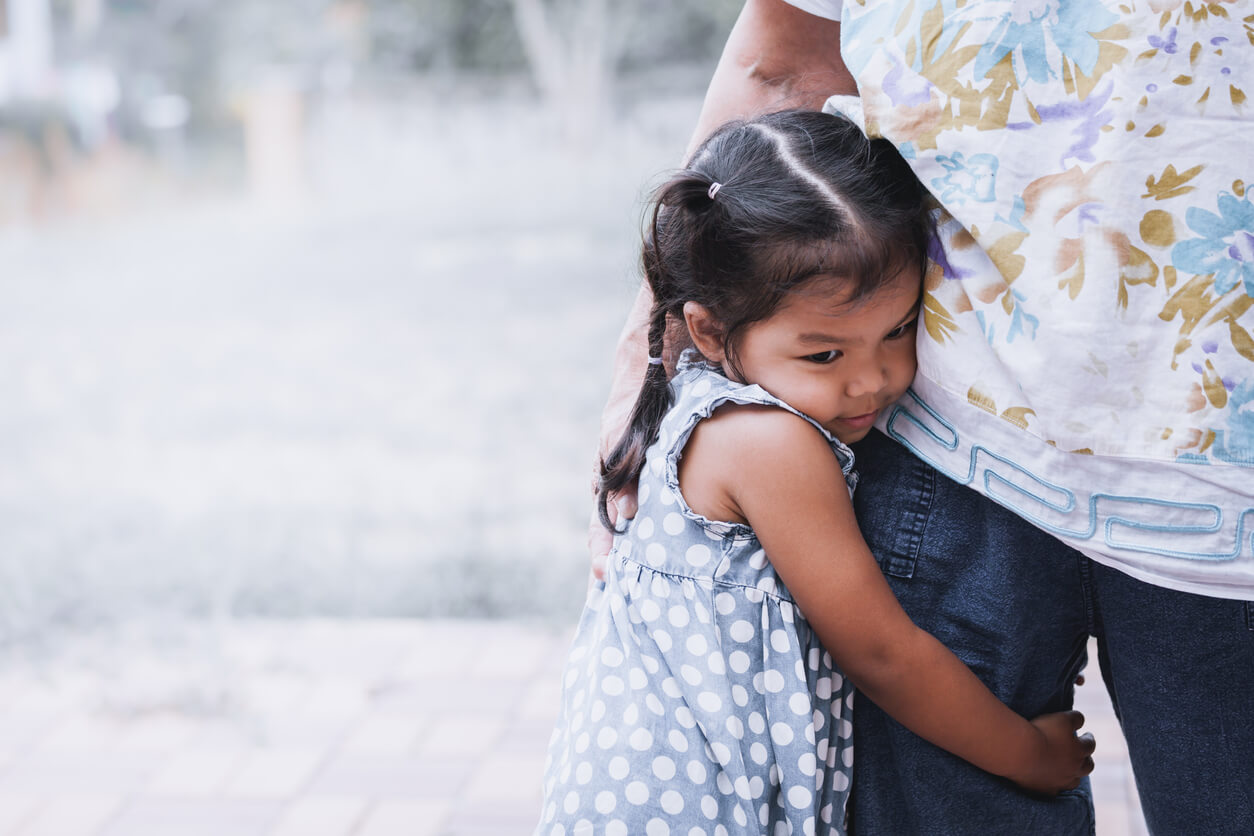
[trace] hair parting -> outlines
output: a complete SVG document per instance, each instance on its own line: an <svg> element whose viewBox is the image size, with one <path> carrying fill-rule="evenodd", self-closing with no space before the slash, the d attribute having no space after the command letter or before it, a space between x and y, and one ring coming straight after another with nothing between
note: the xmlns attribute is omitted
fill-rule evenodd
<svg viewBox="0 0 1254 836"><path fill-rule="evenodd" d="M871 140L848 118L794 109L722 126L697 149L687 167L673 175L655 191L641 256L642 271L653 295L647 339L651 359L677 355L678 333L668 340L668 327L684 321L683 306L690 300L703 306L721 326L726 371L739 378L735 349L746 328L772 315L786 297L812 281L832 281L846 303L864 300L903 270L925 271L932 229L923 189L905 161L887 140ZM649 362L624 435L601 463L598 502L599 520L614 532L608 509L609 496L630 486L644 467L647 451L656 441L673 396L664 364Z"/></svg>

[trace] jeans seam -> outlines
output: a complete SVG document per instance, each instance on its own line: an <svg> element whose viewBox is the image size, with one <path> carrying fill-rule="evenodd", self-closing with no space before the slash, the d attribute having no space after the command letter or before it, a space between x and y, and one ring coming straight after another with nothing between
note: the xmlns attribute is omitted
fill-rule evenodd
<svg viewBox="0 0 1254 836"><path fill-rule="evenodd" d="M886 574L896 577L905 578L913 577L924 538L924 533L930 514L936 488L935 482L936 474L932 468L920 461L915 464L917 479L914 492L914 504L908 516L908 522L902 526L902 531L906 536L895 545L884 564L883 569Z"/></svg>
<svg viewBox="0 0 1254 836"><path fill-rule="evenodd" d="M1092 567L1090 559L1078 553L1077 555L1081 591L1084 599L1086 626L1090 635L1098 635L1100 614L1095 600Z"/></svg>
<svg viewBox="0 0 1254 836"><path fill-rule="evenodd" d="M1245 614L1246 626L1249 631L1254 631L1254 601L1247 601L1245 604Z"/></svg>

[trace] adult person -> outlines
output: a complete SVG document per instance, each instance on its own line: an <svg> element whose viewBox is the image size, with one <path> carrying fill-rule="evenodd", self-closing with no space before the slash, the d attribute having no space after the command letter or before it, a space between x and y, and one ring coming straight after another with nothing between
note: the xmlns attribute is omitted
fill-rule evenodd
<svg viewBox="0 0 1254 836"><path fill-rule="evenodd" d="M819 107L830 93L859 93L869 134L892 139L942 205L936 270L927 283L915 387L855 450L863 479L855 501L864 532L903 606L917 623L947 644L1006 702L1025 716L1069 707L1089 636L1097 636L1101 672L1124 730L1147 824L1156 833L1254 833L1254 243L1253 165L1247 141L1252 112L1245 87L1254 76L1254 11L1248 3L1087 0L850 0L747 0L715 72L693 137L728 119L790 106ZM1030 797L911 736L865 699L858 704L852 826L856 833L1079 833L1093 830L1091 801L1083 790L1048 802ZM623 391L632 391L647 361L640 321L647 297L632 310L616 356L616 380L604 418L607 439L622 425Z"/></svg>

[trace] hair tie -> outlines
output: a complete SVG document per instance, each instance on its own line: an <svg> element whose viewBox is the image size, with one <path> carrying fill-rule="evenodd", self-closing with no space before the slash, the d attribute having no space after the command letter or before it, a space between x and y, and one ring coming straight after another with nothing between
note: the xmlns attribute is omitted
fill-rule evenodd
<svg viewBox="0 0 1254 836"><path fill-rule="evenodd" d="M710 200L714 200L716 196L722 187L722 184L718 182L713 182L710 186L707 193Z"/></svg>
<svg viewBox="0 0 1254 836"><path fill-rule="evenodd" d="M664 361L661 357L648 357L648 365L662 365Z"/></svg>

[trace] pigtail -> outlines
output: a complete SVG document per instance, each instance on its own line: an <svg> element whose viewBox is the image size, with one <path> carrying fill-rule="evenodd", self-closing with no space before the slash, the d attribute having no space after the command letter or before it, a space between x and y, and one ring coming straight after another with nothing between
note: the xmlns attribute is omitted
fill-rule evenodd
<svg viewBox="0 0 1254 836"><path fill-rule="evenodd" d="M611 452L601 463L597 504L600 522L611 531L619 534L608 515L608 496L628 486L638 477L644 466L647 450L657 440L662 421L672 404L673 397L665 366L661 361L665 353L669 302L666 279L658 247L659 219L663 204L659 201L654 211L651 232L643 250L643 267L654 299L650 314L647 341L650 360L626 430Z"/></svg>

